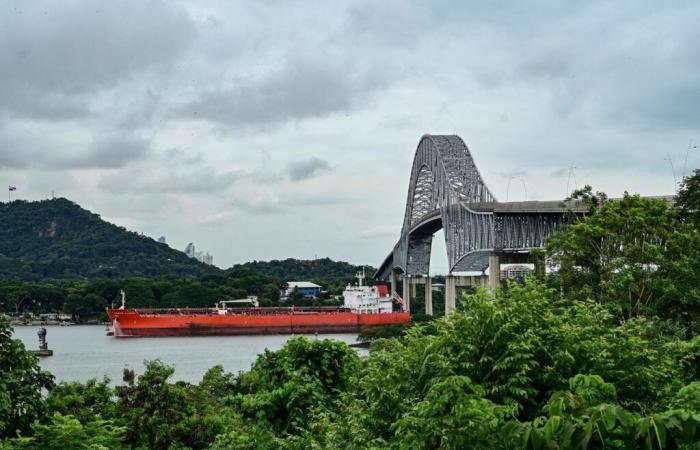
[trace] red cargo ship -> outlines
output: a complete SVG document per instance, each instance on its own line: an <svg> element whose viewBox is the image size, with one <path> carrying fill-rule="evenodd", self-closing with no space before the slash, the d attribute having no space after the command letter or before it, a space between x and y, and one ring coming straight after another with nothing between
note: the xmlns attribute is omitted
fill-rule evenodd
<svg viewBox="0 0 700 450"><path fill-rule="evenodd" d="M108 332L116 337L139 336L241 335L264 334L356 333L370 327L410 322L410 314L404 311L394 312L391 307L392 299L403 306L401 299L397 296L390 298L385 287L370 287L360 285L350 286L346 289L346 306L340 307L257 307L257 300L253 298L219 302L215 308L139 309L127 309L122 295L122 307L118 309L110 308L106 310L112 324L112 329ZM228 303L252 303L256 307L228 308ZM365 302L353 307L348 307L348 300ZM376 300L376 306L372 306L371 300ZM363 297L359 295L369 293Z"/></svg>
<svg viewBox="0 0 700 450"><path fill-rule="evenodd" d="M241 308L231 309L225 314L220 314L211 309L171 309L167 310L123 309L108 309L108 314L113 326L114 336L162 336L215 335L331 333L359 332L369 327L410 322L410 317L408 312L399 312L375 314L371 313L356 313L347 308L307 307L290 307L288 308Z"/></svg>

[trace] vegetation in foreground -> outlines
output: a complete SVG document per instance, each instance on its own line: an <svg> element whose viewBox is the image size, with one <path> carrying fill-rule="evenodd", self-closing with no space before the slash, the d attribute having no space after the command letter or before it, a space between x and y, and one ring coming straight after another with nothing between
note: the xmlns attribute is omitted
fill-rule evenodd
<svg viewBox="0 0 700 450"><path fill-rule="evenodd" d="M4 449L64 448L231 449L321 448L336 449L395 448L591 448L693 448L700 435L700 337L687 338L687 330L673 322L655 317L638 317L620 322L600 305L591 302L562 300L558 291L531 280L524 285L512 284L493 298L483 292L464 298L465 309L428 325L412 327L402 338L376 340L368 357L362 361L352 349L337 341L294 338L280 351L261 354L250 371L236 375L224 373L220 365L209 370L198 385L168 381L174 370L158 361L149 362L144 373L138 377L126 370L123 383L112 389L106 380L51 385L50 376L37 369L35 360L10 338L7 322L2 322L3 349L15 348L9 356L25 363L3 360L2 406ZM48 398L41 397L41 388L49 389Z"/></svg>
<svg viewBox="0 0 700 450"><path fill-rule="evenodd" d="M368 357L362 359L342 342L294 338L281 350L260 355L249 372L226 374L219 365L209 370L198 385L169 380L174 370L158 361L150 361L141 376L125 370L123 383L112 389L106 380L53 385L50 375L39 370L36 362L11 335L7 320L0 320L0 449L255 449L639 449L700 449L700 336L696 327L700 304L700 240L697 196L685 196L690 185L687 180L675 210L661 202L627 195L621 202L608 202L588 189L581 193L591 203L591 214L552 239L547 250L549 259L560 267L558 273L543 281L512 282L493 294L483 291L463 297L461 310L439 320L410 327L399 337L375 340Z"/></svg>

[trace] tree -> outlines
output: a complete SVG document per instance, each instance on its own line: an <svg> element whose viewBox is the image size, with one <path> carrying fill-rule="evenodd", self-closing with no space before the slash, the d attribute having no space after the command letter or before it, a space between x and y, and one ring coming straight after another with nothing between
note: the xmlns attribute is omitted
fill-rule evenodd
<svg viewBox="0 0 700 450"><path fill-rule="evenodd" d="M127 448L122 440L125 428L116 426L111 422L96 418L84 423L71 416L64 416L55 412L48 424L37 422L33 425L33 435L29 437L21 437L11 440L11 449L16 450L24 449L31 450L65 450L69 449L82 450L118 450Z"/></svg>
<svg viewBox="0 0 700 450"><path fill-rule="evenodd" d="M256 420L278 433L298 433L307 428L312 417L319 412L329 408L338 395L347 388L359 365L359 358L356 352L345 344L334 340L310 340L300 336L289 341L284 348L276 352L267 351L258 357L250 372L240 375L238 382L239 394L235 400L244 417Z"/></svg>
<svg viewBox="0 0 700 450"><path fill-rule="evenodd" d="M78 318L80 316L89 312L89 311L86 307L83 297L77 293L70 293L66 298L64 309L65 312L72 315L74 318Z"/></svg>
<svg viewBox="0 0 700 450"><path fill-rule="evenodd" d="M675 199L676 206L678 207L683 218L693 223L696 228L700 229L700 169L695 169L692 175L684 178Z"/></svg>
<svg viewBox="0 0 700 450"><path fill-rule="evenodd" d="M62 382L53 387L46 399L46 405L49 413L72 417L79 420L82 424L86 424L98 417L107 420L116 419L116 405L114 401L114 391L110 386L110 381L107 377L100 381L91 379L84 383L74 382Z"/></svg>
<svg viewBox="0 0 700 450"><path fill-rule="evenodd" d="M151 449L167 449L172 442L177 440L175 433L175 425L185 420L189 414L187 396L183 386L178 386L168 383L168 379L173 375L174 369L158 360L147 362L145 372L136 380L133 372L125 369L124 377L125 385L116 387L119 413L126 421L128 425L127 440L133 444L144 445Z"/></svg>
<svg viewBox="0 0 700 450"><path fill-rule="evenodd" d="M591 298L605 305L621 319L655 311L665 283L662 269L668 260L666 250L679 224L676 212L668 207L665 201L625 194L621 200L604 200L597 205L586 218L570 225L563 230L551 236L547 242L547 253L552 263L558 270L555 279L564 293L579 299Z"/></svg>
<svg viewBox="0 0 700 450"><path fill-rule="evenodd" d="M398 448L424 449L426 450L435 448L459 450L468 448L489 450L494 448L494 438L500 430L504 418L510 416L511 410L504 406L496 405L483 397L484 389L480 386L476 385L466 376L455 375L438 382L429 389L424 399L408 411L395 425Z"/></svg>
<svg viewBox="0 0 700 450"><path fill-rule="evenodd" d="M606 382L600 376L579 374L571 378L569 390L553 393L545 409L548 414L526 423L511 422L505 425L500 433L510 448L520 448L536 450L553 449L607 448L684 449L696 449L700 428L700 413L698 402L700 391L700 383L693 383L680 389L673 397L671 403L672 409L658 412L646 416L631 412L616 404L616 390L614 385Z"/></svg>
<svg viewBox="0 0 700 450"><path fill-rule="evenodd" d="M53 376L47 372L40 370L36 356L26 350L21 341L12 337L12 328L9 320L5 315L0 315L0 438L14 436L19 432L26 432L33 421L43 416L45 409L45 405L42 398L42 390L50 388L53 384Z"/></svg>

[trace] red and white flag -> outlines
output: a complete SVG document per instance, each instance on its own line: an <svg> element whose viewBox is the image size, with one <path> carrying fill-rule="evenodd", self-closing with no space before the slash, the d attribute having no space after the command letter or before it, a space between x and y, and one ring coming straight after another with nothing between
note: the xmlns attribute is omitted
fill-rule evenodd
<svg viewBox="0 0 700 450"><path fill-rule="evenodd" d="M16 186L9 186L9 191L15 191L17 190Z"/></svg>

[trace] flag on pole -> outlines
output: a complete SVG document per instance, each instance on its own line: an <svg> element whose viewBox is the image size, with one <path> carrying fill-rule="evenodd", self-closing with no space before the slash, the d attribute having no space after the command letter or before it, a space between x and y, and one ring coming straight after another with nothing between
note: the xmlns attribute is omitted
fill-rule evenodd
<svg viewBox="0 0 700 450"><path fill-rule="evenodd" d="M17 190L16 186L9 186L9 191L15 191Z"/></svg>

